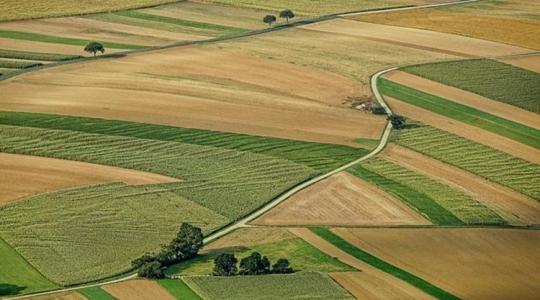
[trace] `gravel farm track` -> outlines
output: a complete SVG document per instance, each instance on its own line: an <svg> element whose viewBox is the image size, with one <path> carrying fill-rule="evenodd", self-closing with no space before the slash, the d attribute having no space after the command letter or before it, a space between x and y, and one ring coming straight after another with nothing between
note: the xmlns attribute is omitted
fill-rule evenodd
<svg viewBox="0 0 540 300"><path fill-rule="evenodd" d="M333 175L345 170L380 153L386 146L393 126L388 122L383 132L378 145L369 153L349 163L329 172L304 182L292 188L257 210L248 215L242 219L223 228L211 234L204 239L205 244L224 236L239 228L245 227L249 227L248 223L254 220L289 198L293 195L302 190ZM158 49L187 46L196 44L218 42L236 39L248 36L253 36L303 25L328 20L334 18L376 13L435 7L468 3L477 2L482 0L460 0L444 3L432 4L368 10L333 14L316 18L312 20L299 21L283 27L250 32L243 34L220 38L191 42L185 42L162 47L151 48L143 51L152 51ZM113 279L87 284L44 292L14 297L8 297L4 299L19 299L52 294L77 290L89 287L105 285L129 280L137 277L136 273L130 273L123 276L119 276ZM376 99L385 110L387 115L391 115L392 112L384 100L377 87L377 82L378 78L388 72L396 70L396 66L381 71L371 76L371 89ZM65 64L78 63L86 59L62 63L55 63L42 67L21 72L15 72L9 76L0 76L0 81L24 73ZM115 54L102 56L94 59L104 59L120 53ZM130 55L127 53L121 53L123 55Z"/></svg>

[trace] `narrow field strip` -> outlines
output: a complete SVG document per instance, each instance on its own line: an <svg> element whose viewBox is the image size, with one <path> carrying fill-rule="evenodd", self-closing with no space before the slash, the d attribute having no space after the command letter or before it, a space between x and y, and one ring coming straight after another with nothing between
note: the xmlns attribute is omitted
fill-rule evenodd
<svg viewBox="0 0 540 300"><path fill-rule="evenodd" d="M435 204L436 209L426 209L426 207L415 206L416 210L422 208L421 212L429 216L434 211L445 211L456 217L464 224L494 224L498 225L505 224L505 221L496 213L492 210L462 191L451 187L443 183L381 158L376 157L360 164L360 167L356 167L351 168L351 172L369 178L384 187L390 188L390 192L397 190L401 187L416 191L419 195L424 195L435 203L444 210L440 210ZM369 176L367 170L398 184L394 185L385 184L387 181L381 179L377 181L376 176ZM419 198L408 197L407 203L417 204ZM451 218L443 225L460 225L459 222L452 222Z"/></svg>
<svg viewBox="0 0 540 300"><path fill-rule="evenodd" d="M46 278L23 258L20 254L1 238L0 239L0 268L3 272L0 272L0 296L6 296L52 289L57 288L57 285Z"/></svg>
<svg viewBox="0 0 540 300"><path fill-rule="evenodd" d="M0 68L15 69L25 69L40 66L42 65L42 63L36 62L20 61L10 60L0 59Z"/></svg>
<svg viewBox="0 0 540 300"><path fill-rule="evenodd" d="M21 59L28 60L51 61L63 61L77 59L83 57L78 55L69 55L50 53L42 53L36 52L18 51L12 50L0 49L0 58L4 58Z"/></svg>
<svg viewBox="0 0 540 300"><path fill-rule="evenodd" d="M396 83L386 79L380 79L379 86L383 94L414 105L433 112L500 135L530 146L540 149L540 130L518 123L498 117L471 107L467 106L433 95Z"/></svg>
<svg viewBox="0 0 540 300"><path fill-rule="evenodd" d="M81 289L77 291L79 293L89 300L113 300L117 299L115 298L100 287L96 286L94 287L90 287Z"/></svg>
<svg viewBox="0 0 540 300"><path fill-rule="evenodd" d="M111 295L116 299L143 300L173 300L177 299L161 286L157 281L145 279L134 279L132 280L123 281L111 284L103 285L101 288ZM177 298L181 300L185 298Z"/></svg>
<svg viewBox="0 0 540 300"><path fill-rule="evenodd" d="M540 74L532 71L513 66L509 64L487 59L479 59L475 60L467 60L435 63L406 67L402 69L403 71L451 86L481 95L494 100L499 101L525 109L533 112L540 113Z"/></svg>
<svg viewBox="0 0 540 300"><path fill-rule="evenodd" d="M451 300L460 298L435 286L419 277L384 261L374 256L351 244L329 230L329 229L321 227L311 228L311 231L340 249L360 260L368 264L407 282L430 295L438 299L447 299Z"/></svg>
<svg viewBox="0 0 540 300"><path fill-rule="evenodd" d="M166 23L187 27L191 27L195 30L210 31L216 34L234 34L241 33L249 31L248 30L241 28L226 26L216 24L199 22L195 21L181 19L157 15L136 11L130 10L132 11L120 11L113 14L125 17L134 18L157 22Z"/></svg>
<svg viewBox="0 0 540 300"><path fill-rule="evenodd" d="M0 112L0 124L17 126L41 128L76 131L87 133L99 134L176 142L215 147L233 150L252 152L285 159L308 166L321 172L327 172L366 154L368 150L361 148L354 148L346 146L299 141L224 132L149 124L121 121L90 118L14 112Z"/></svg>
<svg viewBox="0 0 540 300"><path fill-rule="evenodd" d="M439 129L420 123L414 122L408 126L406 130L401 130L396 142L403 146L482 177L515 190L536 200L540 200L540 165L532 163L505 153Z"/></svg>
<svg viewBox="0 0 540 300"><path fill-rule="evenodd" d="M198 295L181 279L163 279L158 281L159 285L160 285L165 289L173 296L177 299L188 300L201 300L202 298Z"/></svg>
<svg viewBox="0 0 540 300"><path fill-rule="evenodd" d="M63 37L47 35L35 33L15 31L0 30L0 38L4 38L22 40L50 43L59 44L73 45L85 47L88 44L89 40ZM133 50L147 48L144 46L136 45L101 41L99 42L106 48L122 49Z"/></svg>

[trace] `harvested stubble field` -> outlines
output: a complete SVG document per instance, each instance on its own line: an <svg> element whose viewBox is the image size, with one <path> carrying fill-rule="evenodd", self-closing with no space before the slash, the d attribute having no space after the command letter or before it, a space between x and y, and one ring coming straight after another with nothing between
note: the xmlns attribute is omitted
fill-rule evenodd
<svg viewBox="0 0 540 300"><path fill-rule="evenodd" d="M484 299L505 298L534 299L540 291L537 283L540 279L538 272L540 258L537 250L540 245L540 230L494 229L379 229L339 228L333 230L346 240L366 251L388 262L419 276L428 281L464 299Z"/></svg>
<svg viewBox="0 0 540 300"><path fill-rule="evenodd" d="M388 161L381 158L373 158L352 168L348 171L376 185L390 193L395 195L414 208L426 216L433 222L440 225L485 224L504 224L505 222L499 215L492 210L462 191L416 172Z"/></svg>
<svg viewBox="0 0 540 300"><path fill-rule="evenodd" d="M158 282L149 280L129 280L123 282L105 285L101 288L111 295L116 299L143 300L173 300L178 299L174 297L158 284Z"/></svg>
<svg viewBox="0 0 540 300"><path fill-rule="evenodd" d="M298 274L255 276L217 277L209 276L192 276L183 278L187 284L204 299L212 300L223 299L237 300L244 299L248 300L259 299L271 300L292 299L324 299L335 300L354 299L350 294L333 281L326 275L318 273L296 273Z"/></svg>
<svg viewBox="0 0 540 300"><path fill-rule="evenodd" d="M432 8L383 13L361 16L356 16L351 18L367 22L418 28L461 35L500 42L538 50L540 49L540 33L539 26L540 6L537 1L523 0L488 0L475 3L471 3L438 8Z"/></svg>
<svg viewBox="0 0 540 300"><path fill-rule="evenodd" d="M75 55L69 55L50 53L29 52L27 51L19 51L0 49L0 58L4 58L19 59L27 60L50 61L63 61L76 59L82 57Z"/></svg>
<svg viewBox="0 0 540 300"><path fill-rule="evenodd" d="M487 59L480 59L476 60L471 60L444 62L406 67L401 70L451 86L478 94L486 97L490 99L516 106L536 113L540 113L540 74L535 72L516 67L511 65Z"/></svg>
<svg viewBox="0 0 540 300"><path fill-rule="evenodd" d="M8 110L56 113L67 115L89 116L208 129L358 146L355 140L360 137L369 138L379 138L385 123L384 118L355 110L341 103L348 97L360 96L358 83L339 75L226 50L217 51L212 47L199 46L165 50L156 52L139 54L112 60L103 60L59 67L21 75L1 83L0 87L9 101L0 101L0 109ZM40 89L40 96L28 91Z"/></svg>
<svg viewBox="0 0 540 300"><path fill-rule="evenodd" d="M376 187L346 172L342 172L315 184L301 191L259 218L252 223L258 225L303 225L307 226L318 225L350 226L355 225L427 225L432 224L415 211L399 200Z"/></svg>
<svg viewBox="0 0 540 300"><path fill-rule="evenodd" d="M532 163L486 146L482 145L461 137L435 128L430 126L418 123L414 123L405 130L401 131L396 142L403 146L464 170L485 178L494 182L513 189L536 200L540 200L540 165Z"/></svg>
<svg viewBox="0 0 540 300"><path fill-rule="evenodd" d="M400 84L381 78L378 83L381 93L394 99L414 105L426 110L469 125L475 127L485 130L537 149L540 149L540 129L533 128L519 123L496 116L481 110L446 99Z"/></svg>
<svg viewBox="0 0 540 300"><path fill-rule="evenodd" d="M250 255L254 250L267 257L273 262L286 257L290 262L293 269L299 271L310 271L327 273L332 272L353 271L354 269L317 249L294 235L284 228L242 228L206 246L202 251L200 256L192 260L177 265L166 271L170 274L180 274L184 276L199 275L210 275L212 272L214 258L221 253L234 253L239 260Z"/></svg>
<svg viewBox="0 0 540 300"><path fill-rule="evenodd" d="M503 58L499 58L498 60L505 63L513 65L517 67L540 73L540 54L536 54L534 55L520 56L516 56Z"/></svg>
<svg viewBox="0 0 540 300"><path fill-rule="evenodd" d="M177 179L161 175L113 167L93 164L39 157L4 153L0 153L0 178L4 178L0 183L0 206L23 197L35 194L71 187L108 182L123 182L127 184L150 184L172 182L179 181Z"/></svg>

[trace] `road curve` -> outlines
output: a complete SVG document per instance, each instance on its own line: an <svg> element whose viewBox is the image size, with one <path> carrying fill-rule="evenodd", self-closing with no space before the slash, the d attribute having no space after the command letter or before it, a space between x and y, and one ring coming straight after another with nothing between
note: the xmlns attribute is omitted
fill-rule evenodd
<svg viewBox="0 0 540 300"><path fill-rule="evenodd" d="M208 243L217 239L239 228L248 226L247 224L289 198L298 192L318 182L372 157L382 151L386 145L393 126L389 121L384 130L379 143L376 148L369 153L353 161L334 170L297 185L269 203L240 220L211 234L204 239L204 243ZM57 293L73 291L85 288L98 286L120 282L136 278L138 274L131 274L116 279L66 288L14 297L4 297L0 299L20 299L38 296L48 295ZM435 7L477 2L482 0L459 0L457 1L444 3L412 6L391 9L385 8L361 12L337 14L336 17L343 17L357 15L406 10ZM386 73L397 69L397 67L393 67L381 71L371 76L371 89L376 100L384 109L387 115L391 115L392 111L386 103L378 89L377 84L378 78ZM179 48L184 45L178 45Z"/></svg>

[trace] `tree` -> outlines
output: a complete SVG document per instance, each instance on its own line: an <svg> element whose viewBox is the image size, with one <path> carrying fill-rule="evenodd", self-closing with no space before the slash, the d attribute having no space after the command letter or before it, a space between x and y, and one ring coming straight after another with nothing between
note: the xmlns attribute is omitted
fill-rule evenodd
<svg viewBox="0 0 540 300"><path fill-rule="evenodd" d="M223 253L219 255L214 259L214 263L213 276L232 276L236 275L238 271L237 266L238 259L233 255L235 254Z"/></svg>
<svg viewBox="0 0 540 300"><path fill-rule="evenodd" d="M101 43L95 42L90 42L84 49L85 52L93 53L95 58L97 52L101 52L102 54L105 52L105 48L104 47Z"/></svg>
<svg viewBox="0 0 540 300"><path fill-rule="evenodd" d="M270 262L266 256L262 257L260 253L254 252L249 256L242 259L240 263L240 275L257 275L266 274L270 273Z"/></svg>
<svg viewBox="0 0 540 300"><path fill-rule="evenodd" d="M272 273L279 274L283 274L292 273L293 271L294 270L290 267L289 262L287 259L281 258L272 266Z"/></svg>
<svg viewBox="0 0 540 300"><path fill-rule="evenodd" d="M289 9L288 9L281 11L279 17L282 18L286 18L288 24L289 20L295 17L295 15L293 11Z"/></svg>
<svg viewBox="0 0 540 300"><path fill-rule="evenodd" d="M146 263L151 262L156 260L155 256L153 254L147 253L142 256L141 257L134 260L131 263L133 267L133 268L137 269L139 268Z"/></svg>
<svg viewBox="0 0 540 300"><path fill-rule="evenodd" d="M138 276L141 277L151 279L160 279L165 278L164 268L159 262L154 260L150 262L146 262L139 268L138 272Z"/></svg>
<svg viewBox="0 0 540 300"><path fill-rule="evenodd" d="M276 18L274 15L267 15L263 18L263 22L269 25L270 28L272 25L272 23L276 22L277 19Z"/></svg>
<svg viewBox="0 0 540 300"><path fill-rule="evenodd" d="M402 129L406 127L406 118L402 116L393 114L389 116L388 116L387 120L389 120L392 124L395 129Z"/></svg>
<svg viewBox="0 0 540 300"><path fill-rule="evenodd" d="M182 224L176 238L171 241L169 245L163 246L161 251L157 256L158 261L167 266L174 263L194 257L203 246L203 235L201 229L186 223L182 223Z"/></svg>

